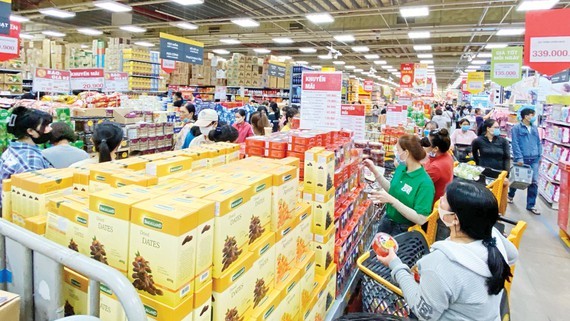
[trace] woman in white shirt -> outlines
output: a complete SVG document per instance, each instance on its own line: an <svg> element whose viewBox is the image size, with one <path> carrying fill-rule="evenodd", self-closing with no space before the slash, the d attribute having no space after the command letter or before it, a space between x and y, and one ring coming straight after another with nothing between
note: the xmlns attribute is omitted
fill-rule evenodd
<svg viewBox="0 0 570 321"><path fill-rule="evenodd" d="M97 154L93 157L74 163L69 167L82 167L86 165L94 164L112 161L116 158L116 152L120 146L124 136L122 128L117 124L110 122L104 122L97 125L93 133L92 140Z"/></svg>

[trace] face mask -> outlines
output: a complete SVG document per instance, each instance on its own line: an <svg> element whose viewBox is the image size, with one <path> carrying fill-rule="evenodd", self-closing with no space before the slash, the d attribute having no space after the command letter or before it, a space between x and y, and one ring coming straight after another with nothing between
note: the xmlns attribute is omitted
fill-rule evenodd
<svg viewBox="0 0 570 321"><path fill-rule="evenodd" d="M185 118L181 120L183 121L181 122L185 123L189 123L191 119L189 118Z"/></svg>
<svg viewBox="0 0 570 321"><path fill-rule="evenodd" d="M212 129L212 127L210 126L206 127L200 127L200 131L204 136L208 136L209 133Z"/></svg>
<svg viewBox="0 0 570 321"><path fill-rule="evenodd" d="M401 158L399 153L395 153L395 158L396 162L398 162L400 164L406 165L406 160L404 160Z"/></svg>
<svg viewBox="0 0 570 321"><path fill-rule="evenodd" d="M40 134L40 136L36 138L32 137L31 138L33 142L37 145L45 144L46 143L51 140L52 136L51 132L49 133Z"/></svg>
<svg viewBox="0 0 570 321"><path fill-rule="evenodd" d="M470 126L469 125L465 125L461 127L462 131L466 132L470 130Z"/></svg>
<svg viewBox="0 0 570 321"><path fill-rule="evenodd" d="M428 129L424 130L424 137L428 137L430 132L430 130L426 130Z"/></svg>
<svg viewBox="0 0 570 321"><path fill-rule="evenodd" d="M493 130L493 134L496 138L497 137L501 135L501 132L499 128L497 128Z"/></svg>
<svg viewBox="0 0 570 321"><path fill-rule="evenodd" d="M441 208L441 204L439 204L438 209L439 217L442 222L443 222L445 226L450 227L455 225L456 224L446 222L444 219L443 219L445 215L455 215L455 213L450 211L445 210Z"/></svg>
<svg viewBox="0 0 570 321"><path fill-rule="evenodd" d="M436 152L432 150L429 154L428 152L428 156L431 158L433 158L437 156L437 153Z"/></svg>

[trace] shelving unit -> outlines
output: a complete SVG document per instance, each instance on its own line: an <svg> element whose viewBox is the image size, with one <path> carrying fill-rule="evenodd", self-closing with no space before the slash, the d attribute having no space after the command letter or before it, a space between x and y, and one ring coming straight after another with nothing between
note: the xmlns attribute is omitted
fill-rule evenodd
<svg viewBox="0 0 570 321"><path fill-rule="evenodd" d="M292 67L291 81L290 88L290 103L295 104L301 104L301 94L302 76L303 71L312 71L313 69L306 66L297 65Z"/></svg>

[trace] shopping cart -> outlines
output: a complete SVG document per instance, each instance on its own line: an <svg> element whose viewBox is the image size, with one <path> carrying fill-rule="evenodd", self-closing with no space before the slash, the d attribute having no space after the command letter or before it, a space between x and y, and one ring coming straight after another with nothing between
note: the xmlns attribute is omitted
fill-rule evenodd
<svg viewBox="0 0 570 321"><path fill-rule="evenodd" d="M456 143L453 153L458 162L465 163L467 163L473 160L472 155L472 150L471 145L457 144Z"/></svg>

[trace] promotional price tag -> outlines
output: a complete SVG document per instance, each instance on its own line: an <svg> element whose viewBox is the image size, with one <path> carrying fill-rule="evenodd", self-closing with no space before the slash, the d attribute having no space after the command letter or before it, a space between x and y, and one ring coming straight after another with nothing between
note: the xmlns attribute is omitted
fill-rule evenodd
<svg viewBox="0 0 570 321"><path fill-rule="evenodd" d="M373 90L374 82L371 80L366 80L364 81L364 85L363 87L364 91L368 92L372 92Z"/></svg>
<svg viewBox="0 0 570 321"><path fill-rule="evenodd" d="M58 70L43 68L37 68L34 73L33 80L33 91L36 92L61 93L69 93L70 89L70 72L63 70Z"/></svg>
<svg viewBox="0 0 570 321"><path fill-rule="evenodd" d="M534 37L530 39L530 62L570 62L570 36L565 36L561 37Z"/></svg>
<svg viewBox="0 0 570 321"><path fill-rule="evenodd" d="M104 70L100 68L89 68L85 69L70 69L71 75L71 90L102 90L104 86L105 82Z"/></svg>
<svg viewBox="0 0 570 321"><path fill-rule="evenodd" d="M124 72L105 72L105 92L124 92L129 91L128 84L128 73Z"/></svg>
<svg viewBox="0 0 570 321"><path fill-rule="evenodd" d="M20 52L19 37L21 26L19 23L13 22L9 24L9 31L10 31L8 35L0 35L0 61L4 61L16 58L19 56Z"/></svg>
<svg viewBox="0 0 570 321"><path fill-rule="evenodd" d="M514 63L496 63L495 66L493 76L495 78L520 78L520 72L519 74L520 64Z"/></svg>

